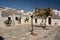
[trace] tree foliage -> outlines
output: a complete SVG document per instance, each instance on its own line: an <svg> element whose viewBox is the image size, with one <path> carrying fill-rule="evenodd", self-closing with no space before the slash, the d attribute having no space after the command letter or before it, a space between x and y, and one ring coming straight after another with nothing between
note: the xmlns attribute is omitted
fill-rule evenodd
<svg viewBox="0 0 60 40"><path fill-rule="evenodd" d="M51 16L51 9L48 7L46 11L45 17L46 15L46 17Z"/></svg>
<svg viewBox="0 0 60 40"><path fill-rule="evenodd" d="M46 17L51 16L51 12L50 14L51 10L49 6L47 9L42 9L36 8L34 13L33 14L34 16L41 17Z"/></svg>

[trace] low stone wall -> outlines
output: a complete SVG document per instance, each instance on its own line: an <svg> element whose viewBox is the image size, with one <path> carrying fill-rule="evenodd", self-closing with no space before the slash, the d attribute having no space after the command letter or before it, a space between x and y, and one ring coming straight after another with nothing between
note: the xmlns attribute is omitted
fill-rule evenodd
<svg viewBox="0 0 60 40"><path fill-rule="evenodd" d="M0 18L0 26L5 26L4 21L7 20L7 17L2 17L4 18ZM52 26L53 25L56 23L59 25L60 25L60 19L51 19ZM31 24L31 18L29 18L29 21L25 23L25 19L23 17L21 20L21 24L26 24L27 23ZM39 26L42 21L42 19L37 19L37 23L35 23L35 19L33 19L33 24L38 24ZM14 21L15 24L14 25L20 24L15 20ZM48 19L47 17L46 24L47 26L48 24ZM45 23L45 19L43 19L43 25ZM11 20L13 21L13 19ZM12 23L13 26L13 22Z"/></svg>
<svg viewBox="0 0 60 40"><path fill-rule="evenodd" d="M4 17L2 18L0 18L0 27L5 26L4 21L8 18Z"/></svg>
<svg viewBox="0 0 60 40"><path fill-rule="evenodd" d="M56 22L59 26L60 24L60 19L52 19L52 24L53 26Z"/></svg>

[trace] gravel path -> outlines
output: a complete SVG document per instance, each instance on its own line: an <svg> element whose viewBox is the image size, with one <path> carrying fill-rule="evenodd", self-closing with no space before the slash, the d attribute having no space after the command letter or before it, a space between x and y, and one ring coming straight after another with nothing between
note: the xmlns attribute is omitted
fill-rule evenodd
<svg viewBox="0 0 60 40"><path fill-rule="evenodd" d="M44 39L44 36L46 37L47 34L50 33L53 29L52 28L49 30L43 29L42 27L34 27L34 32L37 32L38 35L37 36L32 36L30 31L31 30L31 25L30 24L18 25L17 26L11 26L11 27L0 27L0 36L2 36L4 38L4 40L40 40L40 39L42 40L43 39ZM41 38L43 38L41 39Z"/></svg>
<svg viewBox="0 0 60 40"><path fill-rule="evenodd" d="M54 40L60 40L60 28L58 28L58 31Z"/></svg>
<svg viewBox="0 0 60 40"><path fill-rule="evenodd" d="M24 25L20 25L8 27L0 27L0 36L1 36L6 40L33 40L34 38L35 37L30 34L31 32L30 33L31 28L30 24L26 24ZM36 31L41 32L39 30L43 29L42 28L36 27L34 27L34 31ZM37 29L38 29L38 30L37 31Z"/></svg>

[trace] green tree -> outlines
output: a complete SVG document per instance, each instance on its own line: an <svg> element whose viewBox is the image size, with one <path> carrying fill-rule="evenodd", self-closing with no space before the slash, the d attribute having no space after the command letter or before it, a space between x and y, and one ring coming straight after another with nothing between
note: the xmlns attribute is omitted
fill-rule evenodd
<svg viewBox="0 0 60 40"><path fill-rule="evenodd" d="M46 20L48 16L51 16L51 11L50 7L48 7L45 14L45 27L46 25Z"/></svg>
<svg viewBox="0 0 60 40"><path fill-rule="evenodd" d="M41 18L45 17L46 11L46 9L43 9L35 8L35 12L33 13L34 17L40 17L38 18L43 17ZM43 22L43 19L42 20Z"/></svg>
<svg viewBox="0 0 60 40"><path fill-rule="evenodd" d="M4 22L6 25L7 26L11 26L12 21L10 17L7 18L9 19L4 21Z"/></svg>

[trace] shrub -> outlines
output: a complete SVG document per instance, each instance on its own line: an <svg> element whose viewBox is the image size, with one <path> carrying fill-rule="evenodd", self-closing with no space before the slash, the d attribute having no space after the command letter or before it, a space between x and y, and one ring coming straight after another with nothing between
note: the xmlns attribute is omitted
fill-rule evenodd
<svg viewBox="0 0 60 40"><path fill-rule="evenodd" d="M21 16L18 20L18 23L21 23Z"/></svg>
<svg viewBox="0 0 60 40"><path fill-rule="evenodd" d="M5 26L10 26L12 22L12 20L6 20L3 22L7 25Z"/></svg>
<svg viewBox="0 0 60 40"><path fill-rule="evenodd" d="M26 17L25 22L28 22L29 20L29 18L27 18Z"/></svg>

